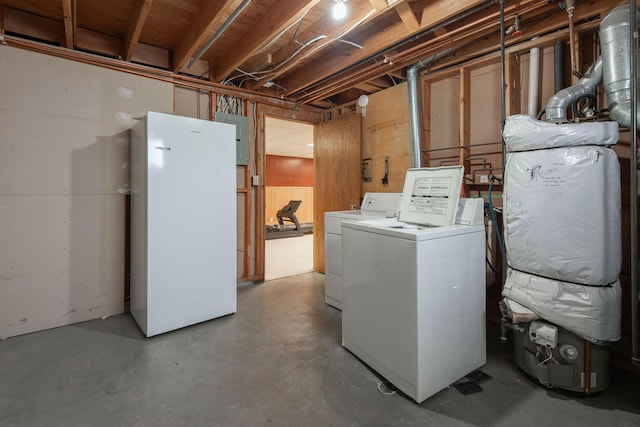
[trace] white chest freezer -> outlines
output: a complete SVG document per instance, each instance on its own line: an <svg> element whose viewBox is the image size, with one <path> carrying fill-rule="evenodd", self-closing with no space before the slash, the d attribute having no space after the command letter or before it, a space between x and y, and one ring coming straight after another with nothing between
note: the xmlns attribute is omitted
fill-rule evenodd
<svg viewBox="0 0 640 427"><path fill-rule="evenodd" d="M342 223L343 276L342 342L345 347L415 401L421 402L486 363L485 300L485 238L484 225L451 225L455 221L462 172L438 169L433 180L432 170L416 169L408 171L402 198L400 218L405 218L403 207L414 222L406 223L384 220ZM452 180L438 175L443 173L453 172Z"/></svg>
<svg viewBox="0 0 640 427"><path fill-rule="evenodd" d="M390 217L394 217L397 211L401 193L365 193L360 210L325 212L325 302L338 309L342 309L342 250L341 223L346 220L354 221Z"/></svg>

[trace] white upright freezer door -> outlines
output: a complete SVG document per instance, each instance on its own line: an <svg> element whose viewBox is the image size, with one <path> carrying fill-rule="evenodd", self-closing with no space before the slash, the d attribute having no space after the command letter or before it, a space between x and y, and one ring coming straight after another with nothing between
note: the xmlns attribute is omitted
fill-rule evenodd
<svg viewBox="0 0 640 427"><path fill-rule="evenodd" d="M236 308L236 211L235 128L230 125L158 113L149 113L147 117L147 169L147 326L146 335L151 336L235 312Z"/></svg>

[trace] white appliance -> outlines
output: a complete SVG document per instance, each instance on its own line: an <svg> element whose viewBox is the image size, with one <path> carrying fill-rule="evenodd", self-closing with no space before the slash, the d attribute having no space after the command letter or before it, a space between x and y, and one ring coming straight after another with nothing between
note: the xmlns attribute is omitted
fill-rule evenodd
<svg viewBox="0 0 640 427"><path fill-rule="evenodd" d="M462 176L462 167L428 169L410 169L406 176L399 216L400 221L378 220L342 223L343 271L342 342L345 347L407 395L419 403L473 371L486 363L485 300L485 226L477 220L478 203L465 203L475 212L460 217L477 219L470 225L454 225ZM413 221L409 223L401 221L408 217Z"/></svg>
<svg viewBox="0 0 640 427"><path fill-rule="evenodd" d="M325 212L325 303L338 309L342 309L342 250L341 223L346 220L364 220L389 217L394 217L398 209L401 193L365 193L360 210Z"/></svg>
<svg viewBox="0 0 640 427"><path fill-rule="evenodd" d="M153 112L149 113L132 128L131 156L132 194L131 217L131 313L147 337L159 334L236 312L236 204L235 127L231 125Z"/></svg>

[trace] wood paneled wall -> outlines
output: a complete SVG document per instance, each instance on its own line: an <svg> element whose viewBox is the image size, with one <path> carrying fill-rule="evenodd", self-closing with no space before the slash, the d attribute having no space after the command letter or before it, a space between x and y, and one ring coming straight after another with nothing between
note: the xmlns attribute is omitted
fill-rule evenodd
<svg viewBox="0 0 640 427"><path fill-rule="evenodd" d="M320 272L324 272L324 212L350 209L353 205L359 206L362 192L361 179L361 118L359 114L352 113L335 118L331 121L321 123L317 126L314 152L315 174L314 229L314 268Z"/></svg>
<svg viewBox="0 0 640 427"><path fill-rule="evenodd" d="M314 187L302 187L296 186L292 187L278 186L267 186L265 189L266 206L265 211L265 225L272 225L277 224L277 220L276 213L291 200L301 200L302 202L296 213L299 223L312 223L314 219L313 212L313 202Z"/></svg>
<svg viewBox="0 0 640 427"><path fill-rule="evenodd" d="M363 159L370 159L372 170L372 179L368 182L362 182L362 192L402 192L406 170L412 166L411 153L407 83L403 83L386 90L370 95L364 122L362 155ZM388 184L383 184L382 179L385 174L385 159L387 159L389 167Z"/></svg>

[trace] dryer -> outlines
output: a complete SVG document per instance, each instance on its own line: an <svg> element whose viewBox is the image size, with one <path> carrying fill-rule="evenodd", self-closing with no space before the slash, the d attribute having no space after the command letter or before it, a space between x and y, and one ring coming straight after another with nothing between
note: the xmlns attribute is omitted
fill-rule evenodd
<svg viewBox="0 0 640 427"><path fill-rule="evenodd" d="M483 224L476 220L470 225L454 225L462 176L462 167L410 169L406 176L399 218L409 218L411 222L392 220L373 220L342 223L343 282L342 345L407 395L419 403L486 363L485 300L485 233ZM478 203L469 204L475 208L483 201L477 198Z"/></svg>

